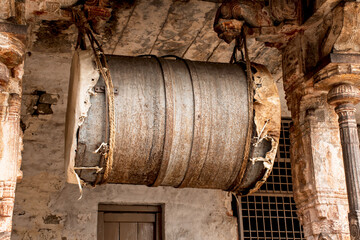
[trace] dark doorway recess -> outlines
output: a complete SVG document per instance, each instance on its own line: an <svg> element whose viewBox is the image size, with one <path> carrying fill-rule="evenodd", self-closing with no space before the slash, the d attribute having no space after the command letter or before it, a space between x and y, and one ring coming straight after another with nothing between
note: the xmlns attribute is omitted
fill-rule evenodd
<svg viewBox="0 0 360 240"><path fill-rule="evenodd" d="M163 205L125 205L103 204L99 204L98 215L98 240L163 240Z"/></svg>

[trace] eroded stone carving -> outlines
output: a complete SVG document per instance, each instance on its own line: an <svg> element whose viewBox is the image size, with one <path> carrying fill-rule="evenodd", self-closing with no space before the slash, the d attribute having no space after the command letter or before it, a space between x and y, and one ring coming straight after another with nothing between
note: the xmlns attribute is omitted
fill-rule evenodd
<svg viewBox="0 0 360 240"><path fill-rule="evenodd" d="M226 0L220 7L217 12L214 23L214 29L218 34L219 37L229 43L240 35L243 24L245 24L250 28L247 34L252 37L256 37L259 41L264 41L269 42L270 45L278 47L283 46L283 43L291 39L293 35L302 29L299 25L301 18L301 1L273 0L269 1L269 7L262 1L230 0Z"/></svg>
<svg viewBox="0 0 360 240"><path fill-rule="evenodd" d="M214 23L214 29L218 34L219 37L223 39L228 43L229 43L239 35L242 27L242 23L246 22L250 27L271 26L273 25L269 14L261 3L257 1L235 0L228 0L223 3L217 11Z"/></svg>
<svg viewBox="0 0 360 240"><path fill-rule="evenodd" d="M299 14L299 9L301 9L301 1L297 0L293 1L283 0L271 0L270 2L269 0L270 6L270 11L273 18L275 20L279 22L288 21L298 21L300 13Z"/></svg>
<svg viewBox="0 0 360 240"><path fill-rule="evenodd" d="M345 13L342 21L344 26L341 30L341 32L337 40L334 45L334 52L359 53L360 51L360 19L354 16L359 16L360 12L360 5L358 1L355 2L347 2L344 7L343 10Z"/></svg>

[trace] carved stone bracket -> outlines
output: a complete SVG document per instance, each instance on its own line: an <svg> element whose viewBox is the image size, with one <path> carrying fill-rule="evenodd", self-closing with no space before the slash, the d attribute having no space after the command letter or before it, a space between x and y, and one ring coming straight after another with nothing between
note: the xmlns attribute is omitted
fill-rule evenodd
<svg viewBox="0 0 360 240"><path fill-rule="evenodd" d="M307 73L306 79L312 79L313 84L315 88L330 91L331 87L341 82L346 83L350 83L356 86L360 86L358 79L360 75L360 54L347 54L331 53L326 57L319 62L317 67L314 70Z"/></svg>
<svg viewBox="0 0 360 240"><path fill-rule="evenodd" d="M311 29L315 42L318 40L316 35L320 35L321 39L320 44L322 49L331 50L333 43L332 41L340 34L339 29L342 30L339 26L345 21L342 16L342 7L338 8L339 12L332 10L341 4L342 0L325 0L303 1L295 0L291 1L285 0L272 0L268 1L269 5L265 5L263 1L227 0L219 7L214 23L214 30L218 33L219 37L229 43L238 36L240 32L239 28L245 23L248 27L247 36L255 38L259 41L265 42L268 46L282 48L298 34ZM327 54L319 54L324 56Z"/></svg>
<svg viewBox="0 0 360 240"><path fill-rule="evenodd" d="M219 37L229 43L234 39L240 35L241 29L243 24L246 24L249 28L247 35L251 37L257 37L266 41L267 42L285 43L288 39L298 31L295 26L298 26L300 22L300 17L301 1L297 0L293 1L279 0L271 0L269 6L265 6L262 1L232 0L227 0L220 6L217 12L214 23L214 29L218 34Z"/></svg>

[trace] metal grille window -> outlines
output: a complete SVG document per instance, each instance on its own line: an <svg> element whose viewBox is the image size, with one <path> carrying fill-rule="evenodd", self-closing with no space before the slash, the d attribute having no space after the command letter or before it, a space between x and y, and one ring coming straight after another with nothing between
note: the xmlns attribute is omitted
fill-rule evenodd
<svg viewBox="0 0 360 240"><path fill-rule="evenodd" d="M293 198L290 159L290 141L289 136L290 120L283 119L281 129L279 147L273 170L267 181L256 194L241 198L240 210L241 218L240 222L241 240L254 240L271 239L275 240L282 239L293 240L305 239L299 222L296 213L296 207Z"/></svg>

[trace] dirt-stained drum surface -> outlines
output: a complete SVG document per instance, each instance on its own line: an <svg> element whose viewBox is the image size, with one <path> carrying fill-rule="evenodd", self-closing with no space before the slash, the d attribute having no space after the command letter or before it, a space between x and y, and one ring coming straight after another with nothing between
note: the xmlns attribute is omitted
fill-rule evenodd
<svg viewBox="0 0 360 240"><path fill-rule="evenodd" d="M108 183L119 183L155 186L163 186L222 189L246 193L256 190L265 180L271 170L278 143L280 119L280 103L275 83L264 66L254 65L255 92L254 101L254 120L249 113L249 100L247 79L242 65L232 64L222 64L194 62L180 59L147 57L136 58L132 57L107 56L115 88L116 140L114 158ZM106 108L105 94L98 90L104 87L103 80L99 78L92 56L91 51L75 52L72 70L72 79L69 90L71 96L68 104L66 154L68 182L78 184L77 175L87 183L94 183L107 165L103 163L101 151L96 150L107 142L106 130L108 122ZM250 124L254 125L254 132L247 139ZM251 145L249 156L245 151L247 143ZM78 169L76 175L72 169Z"/></svg>

